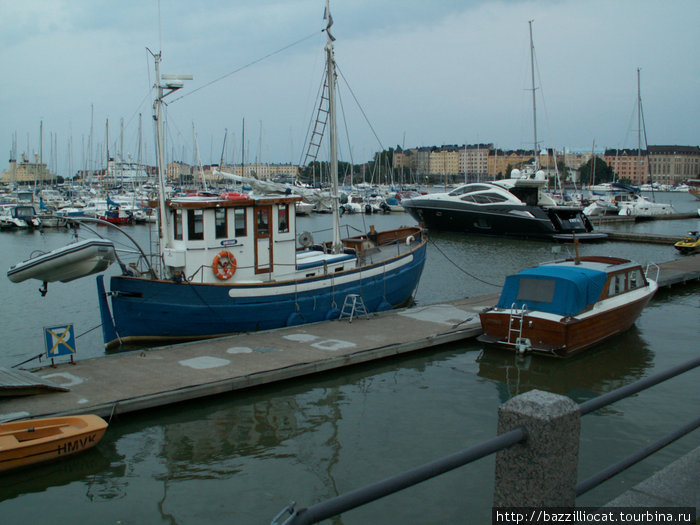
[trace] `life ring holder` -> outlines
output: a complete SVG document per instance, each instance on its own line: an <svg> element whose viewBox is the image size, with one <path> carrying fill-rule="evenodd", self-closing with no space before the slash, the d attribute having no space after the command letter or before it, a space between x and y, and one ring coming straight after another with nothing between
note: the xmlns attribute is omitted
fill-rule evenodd
<svg viewBox="0 0 700 525"><path fill-rule="evenodd" d="M220 251L214 258L212 262L212 269L215 276L220 280L224 281L230 279L235 274L237 267L237 262L234 254L229 251Z"/></svg>

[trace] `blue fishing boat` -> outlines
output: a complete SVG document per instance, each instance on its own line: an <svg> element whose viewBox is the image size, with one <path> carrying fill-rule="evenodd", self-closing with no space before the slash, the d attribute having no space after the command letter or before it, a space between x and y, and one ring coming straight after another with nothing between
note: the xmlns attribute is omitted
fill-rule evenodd
<svg viewBox="0 0 700 525"><path fill-rule="evenodd" d="M158 144L160 261L159 273L151 266L142 271L124 265L122 275L111 276L107 287L103 276L96 277L105 346L109 348L123 344L193 340L240 332L270 329L337 318L347 297L360 298L369 313L407 305L411 302L424 266L427 240L422 227L410 226L379 232L371 228L366 234L340 239L335 110L335 68L332 39L329 34L326 46L326 99L330 101L329 114L331 193L333 201L333 240L317 244L308 232L296 233L296 205L302 198L295 195L254 195L235 193L216 195L193 195L166 199L165 192L161 110L163 98L182 87L182 77L159 76L160 53L154 54L157 85L154 105Z"/></svg>

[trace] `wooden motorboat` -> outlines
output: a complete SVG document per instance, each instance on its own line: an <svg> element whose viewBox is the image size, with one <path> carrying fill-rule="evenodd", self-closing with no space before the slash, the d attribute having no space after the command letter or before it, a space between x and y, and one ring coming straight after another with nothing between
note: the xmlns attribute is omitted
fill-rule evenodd
<svg viewBox="0 0 700 525"><path fill-rule="evenodd" d="M547 263L507 277L498 304L480 313L483 332L479 340L523 353L530 352L559 357L567 357L597 344L614 335L625 331L634 323L657 289L657 283L646 276L640 265L626 259L604 256L588 256Z"/></svg>
<svg viewBox="0 0 700 525"><path fill-rule="evenodd" d="M65 457L94 447L102 438L108 425L103 419L95 415L82 415L36 419L5 423L0 423L0 472Z"/></svg>
<svg viewBox="0 0 700 525"><path fill-rule="evenodd" d="M48 252L37 255L14 265L8 270L7 275L11 281L17 283L32 278L45 282L66 282L105 270L116 258L113 241L107 239L93 238L73 243Z"/></svg>

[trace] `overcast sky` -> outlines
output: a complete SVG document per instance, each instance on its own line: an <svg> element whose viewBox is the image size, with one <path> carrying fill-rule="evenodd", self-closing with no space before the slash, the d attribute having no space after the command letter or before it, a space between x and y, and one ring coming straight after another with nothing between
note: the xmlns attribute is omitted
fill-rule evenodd
<svg viewBox="0 0 700 525"><path fill-rule="evenodd" d="M532 148L533 134L528 20L533 20L536 69L538 139L542 146L589 151L595 139L596 147L637 147L637 68L641 68L641 91L648 144L700 145L700 0L483 1L465 0L336 0L331 3L343 118L339 118L341 158L359 163L370 159L374 151L398 145L407 147L488 142L502 148ZM219 162L227 128L226 161L240 163L243 118L245 121L246 162L300 162L321 79L324 56L324 0L119 0L25 0L0 4L0 117L2 124L0 142L7 159L16 133L18 154L39 152L40 124L43 120L43 161L57 164L59 174L67 175L69 143L72 139L72 169L85 166L93 109L93 158L104 154L108 118L110 153L120 150L122 118L125 154L137 159L139 113L143 115L143 161L154 164L152 107L153 61L147 50L163 52L161 73L192 74L195 78L168 99L168 158L193 162L193 124L202 163Z"/></svg>

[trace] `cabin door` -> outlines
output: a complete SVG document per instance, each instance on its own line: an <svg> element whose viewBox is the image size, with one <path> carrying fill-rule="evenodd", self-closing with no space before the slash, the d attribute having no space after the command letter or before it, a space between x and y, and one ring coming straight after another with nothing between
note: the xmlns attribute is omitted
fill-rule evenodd
<svg viewBox="0 0 700 525"><path fill-rule="evenodd" d="M260 206L254 208L255 224L255 273L270 273L273 262L271 221L272 217L272 206Z"/></svg>

